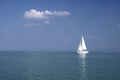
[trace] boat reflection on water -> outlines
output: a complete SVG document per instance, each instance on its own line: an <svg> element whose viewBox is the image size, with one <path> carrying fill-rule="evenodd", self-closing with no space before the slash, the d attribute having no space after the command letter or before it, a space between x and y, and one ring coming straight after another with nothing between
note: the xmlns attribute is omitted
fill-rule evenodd
<svg viewBox="0 0 120 80"><path fill-rule="evenodd" d="M80 80L88 80L87 77L87 70L86 66L87 68L86 58L86 54L78 54L80 60L79 61L80 66L78 67L80 67L79 71L80 75Z"/></svg>

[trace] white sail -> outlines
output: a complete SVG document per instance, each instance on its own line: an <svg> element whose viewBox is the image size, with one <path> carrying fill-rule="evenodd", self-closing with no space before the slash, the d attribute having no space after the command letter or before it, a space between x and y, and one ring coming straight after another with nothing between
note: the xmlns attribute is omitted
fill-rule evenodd
<svg viewBox="0 0 120 80"><path fill-rule="evenodd" d="M78 50L82 50L82 44L81 46L82 42L81 40L80 43L78 47Z"/></svg>
<svg viewBox="0 0 120 80"><path fill-rule="evenodd" d="M86 46L83 35L82 37L82 41L81 46L82 46L82 50L87 50Z"/></svg>
<svg viewBox="0 0 120 80"><path fill-rule="evenodd" d="M84 37L82 36L79 46L77 52L83 54L88 53L85 42Z"/></svg>

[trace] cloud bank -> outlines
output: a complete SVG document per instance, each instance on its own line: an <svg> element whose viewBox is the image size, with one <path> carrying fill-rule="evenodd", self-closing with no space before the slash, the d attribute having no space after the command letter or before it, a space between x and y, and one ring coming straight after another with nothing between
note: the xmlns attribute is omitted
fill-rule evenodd
<svg viewBox="0 0 120 80"><path fill-rule="evenodd" d="M43 11L38 11L35 9L30 9L29 11L25 11L24 13L24 17L28 19L30 18L31 19L48 19L52 16L69 16L70 14L70 12L66 11L51 11L47 10Z"/></svg>

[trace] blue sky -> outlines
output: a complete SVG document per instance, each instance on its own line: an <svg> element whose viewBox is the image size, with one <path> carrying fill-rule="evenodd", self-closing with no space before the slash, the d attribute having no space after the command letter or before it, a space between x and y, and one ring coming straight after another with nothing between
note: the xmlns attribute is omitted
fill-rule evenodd
<svg viewBox="0 0 120 80"><path fill-rule="evenodd" d="M67 51L74 51L77 49L80 39L81 35L85 36L86 43L89 50L102 49L120 49L120 42L119 44L120 38L120 1L118 0L0 0L0 50L38 50Z"/></svg>

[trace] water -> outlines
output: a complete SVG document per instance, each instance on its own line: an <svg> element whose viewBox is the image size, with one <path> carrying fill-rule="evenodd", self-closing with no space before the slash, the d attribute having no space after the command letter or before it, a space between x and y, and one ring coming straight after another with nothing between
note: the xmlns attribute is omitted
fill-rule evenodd
<svg viewBox="0 0 120 80"><path fill-rule="evenodd" d="M116 52L90 52L86 57L82 57L75 52L22 52L16 51L18 52L12 51L8 51L10 52L5 51L4 52L0 52L0 80L120 80L120 53Z"/></svg>

